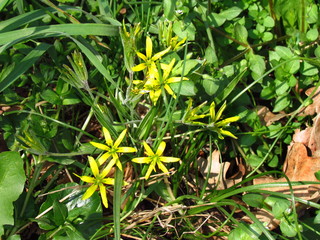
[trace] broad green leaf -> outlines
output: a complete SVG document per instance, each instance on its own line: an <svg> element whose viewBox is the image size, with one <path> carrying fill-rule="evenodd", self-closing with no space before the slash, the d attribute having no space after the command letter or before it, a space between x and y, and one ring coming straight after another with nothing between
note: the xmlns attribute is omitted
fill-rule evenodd
<svg viewBox="0 0 320 240"><path fill-rule="evenodd" d="M285 219L283 219L280 223L280 229L283 235L284 235L291 238L291 237L295 237L297 233L295 225L292 221L292 223L290 223Z"/></svg>
<svg viewBox="0 0 320 240"><path fill-rule="evenodd" d="M236 23L234 27L235 39L239 41L244 44L248 44L247 37L248 39L248 33L246 27L238 23Z"/></svg>
<svg viewBox="0 0 320 240"><path fill-rule="evenodd" d="M282 46L276 46L275 49L276 53L283 59L287 60L293 58L294 56L294 55L290 49L286 47Z"/></svg>
<svg viewBox="0 0 320 240"><path fill-rule="evenodd" d="M10 0L3 0L1 1L0 2L0 11L3 9Z"/></svg>
<svg viewBox="0 0 320 240"><path fill-rule="evenodd" d="M56 225L57 226L63 225L64 224L66 219L68 215L68 210L65 204L61 203L57 200L55 198L55 201L53 203L53 219L52 219Z"/></svg>
<svg viewBox="0 0 320 240"><path fill-rule="evenodd" d="M192 59L188 60L182 60L178 62L172 70L172 76L182 76L182 74L185 76L189 74L190 72L194 72L195 71L200 67L202 62L198 60Z"/></svg>
<svg viewBox="0 0 320 240"><path fill-rule="evenodd" d="M312 29L311 28L308 32L307 30L306 36L309 41L314 41L318 38L319 34L318 29L316 28Z"/></svg>
<svg viewBox="0 0 320 240"><path fill-rule="evenodd" d="M243 201L247 204L252 207L261 208L263 207L264 199L264 198L261 194L255 193L247 193L249 194L245 194L242 198Z"/></svg>
<svg viewBox="0 0 320 240"><path fill-rule="evenodd" d="M25 181L26 179L24 170L23 161L20 156L18 152L2 152L0 155L0 214L0 236L2 236L4 232L3 225L14 225L13 211L14 213L13 205L13 201L17 200L19 196L22 192L24 188Z"/></svg>
<svg viewBox="0 0 320 240"><path fill-rule="evenodd" d="M290 86L289 86L287 81L280 80L276 79L275 82L275 91L278 96L284 95L290 88Z"/></svg>
<svg viewBox="0 0 320 240"><path fill-rule="evenodd" d="M300 60L293 60L291 61L290 61L286 63L285 62L284 69L285 71L291 74L294 74L298 72L300 68Z"/></svg>
<svg viewBox="0 0 320 240"><path fill-rule="evenodd" d="M167 19L172 21L174 19L174 15L175 11L176 0L164 0L163 2L164 14Z"/></svg>
<svg viewBox="0 0 320 240"><path fill-rule="evenodd" d="M265 27L270 27L270 28L274 27L275 23L274 19L272 17L268 16L265 18L264 17L263 24Z"/></svg>
<svg viewBox="0 0 320 240"><path fill-rule="evenodd" d="M207 17L209 25L213 27L218 27L222 25L226 20L226 18L225 17L220 15L221 14L214 13L210 13Z"/></svg>
<svg viewBox="0 0 320 240"><path fill-rule="evenodd" d="M218 90L223 82L224 81L222 81L218 79L216 80L212 77L208 75L203 75L204 80L202 82L203 87L205 91L209 96L213 96Z"/></svg>
<svg viewBox="0 0 320 240"><path fill-rule="evenodd" d="M280 96L276 98L274 106L273 112L278 112L284 109L290 105L291 101L290 102L290 97L287 95L283 95L285 96Z"/></svg>
<svg viewBox="0 0 320 240"><path fill-rule="evenodd" d="M320 170L314 173L316 178L318 178L316 179L320 181Z"/></svg>
<svg viewBox="0 0 320 240"><path fill-rule="evenodd" d="M12 84L23 74L44 54L51 46L51 45L45 43L41 43L26 56L14 67L13 71L4 78L0 83L0 93Z"/></svg>
<svg viewBox="0 0 320 240"><path fill-rule="evenodd" d="M251 53L248 54L249 60L249 68L252 72L251 74L253 78L255 80L261 77L264 73L266 68L265 63L265 62L262 56Z"/></svg>
<svg viewBox="0 0 320 240"><path fill-rule="evenodd" d="M179 82L170 84L170 86L175 93L178 94L178 93L184 96L195 96L196 94L196 90L195 85L193 81L181 81L183 82ZM181 89L180 87L181 84Z"/></svg>
<svg viewBox="0 0 320 240"><path fill-rule="evenodd" d="M173 25L173 30L176 35L180 38L182 39L186 37L189 41L194 41L195 39L195 37L196 29L194 25L191 21L186 19L185 21L175 21Z"/></svg>
<svg viewBox="0 0 320 240"><path fill-rule="evenodd" d="M55 104L61 104L61 100L59 95L57 93L50 89L45 89L41 94L42 98L50 103Z"/></svg>
<svg viewBox="0 0 320 240"><path fill-rule="evenodd" d="M313 65L312 65L306 61L303 61L302 66L301 73L306 76L312 76L318 74L319 71L318 68Z"/></svg>
<svg viewBox="0 0 320 240"><path fill-rule="evenodd" d="M278 219L282 218L290 208L291 204L289 200L284 199L276 202L275 202L273 206L272 207L272 212L274 217Z"/></svg>
<svg viewBox="0 0 320 240"><path fill-rule="evenodd" d="M228 8L229 9L223 11L219 13L219 16L228 20L231 20L238 16L242 11L242 9L235 6L234 7Z"/></svg>

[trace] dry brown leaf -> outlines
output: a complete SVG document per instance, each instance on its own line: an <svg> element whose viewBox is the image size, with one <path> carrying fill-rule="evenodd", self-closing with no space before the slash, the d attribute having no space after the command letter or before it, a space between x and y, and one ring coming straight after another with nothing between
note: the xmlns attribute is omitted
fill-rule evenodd
<svg viewBox="0 0 320 240"><path fill-rule="evenodd" d="M297 115L300 116L311 116L315 114L316 113L320 113L320 88L318 88L311 99L313 100L313 103L302 109L302 111ZM314 87L307 89L305 93L308 97L314 91L315 87Z"/></svg>
<svg viewBox="0 0 320 240"><path fill-rule="evenodd" d="M282 119L283 118L289 115L290 114L282 113L275 114L270 111L268 107L259 105L258 107L257 105L257 113L260 120L261 124L265 126L269 126L275 122Z"/></svg>
<svg viewBox="0 0 320 240"><path fill-rule="evenodd" d="M206 159L202 157L198 159L198 162L199 170L205 179L206 179L208 173L209 173L208 180L208 188L212 189L215 188L219 190L225 189L230 187L241 181L243 176L242 171L244 167L239 165L239 171L230 178L226 179L226 174L230 166L230 162L220 162L220 153L217 149L212 152L211 158L210 156ZM211 162L211 167L210 164L210 160Z"/></svg>

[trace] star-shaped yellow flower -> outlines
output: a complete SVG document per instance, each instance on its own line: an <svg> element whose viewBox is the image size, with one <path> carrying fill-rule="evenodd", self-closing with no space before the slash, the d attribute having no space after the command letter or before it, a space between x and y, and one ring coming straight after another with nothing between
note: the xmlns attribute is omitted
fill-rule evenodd
<svg viewBox="0 0 320 240"><path fill-rule="evenodd" d="M218 136L220 139L224 139L225 138L221 135L225 135L236 139L238 138L229 131L223 129L224 127L229 125L231 123L239 120L241 118L238 116L236 116L224 119L225 120L220 120L222 114L226 107L226 102L224 102L224 103L218 111L216 114L215 109L215 104L213 101L210 106L210 111L209 115L211 119L210 118L210 122L208 126L210 130L217 132Z"/></svg>
<svg viewBox="0 0 320 240"><path fill-rule="evenodd" d="M140 92L141 94L148 93L150 94L150 98L152 101L154 105L155 105L161 94L162 90L163 89L164 89L171 95L175 98L176 97L175 93L174 93L171 88L169 84L178 82L182 80L189 80L188 78L184 77L183 78L179 77L171 77L170 75L172 71L175 61L174 57L169 64L160 64L162 72L160 75L157 69L155 69L152 76L150 75L145 83L143 88ZM137 80L133 81L134 84L143 84L143 81Z"/></svg>
<svg viewBox="0 0 320 240"><path fill-rule="evenodd" d="M83 181L92 184L86 191L82 197L82 200L89 199L87 198L91 197L94 192L99 188L100 193L103 205L107 208L108 208L108 202L107 198L106 187L105 185L114 185L114 179L112 178L105 178L106 176L109 172L106 168L100 173L99 172L99 168L97 163L95 159L89 156L88 158L90 167L94 177L86 176L80 176L76 174L74 174L82 180Z"/></svg>
<svg viewBox="0 0 320 240"><path fill-rule="evenodd" d="M150 177L152 171L156 171L155 166L157 165L159 169L163 171L164 173L168 173L169 171L168 170L163 163L164 162L165 163L176 162L180 160L180 158L172 157L166 157L162 156L166 146L166 145L165 141L161 142L155 154L152 149L150 147L146 142L143 142L143 143L147 157L139 157L132 159L133 162L141 164L144 163L149 164L149 167L144 178L147 179Z"/></svg>
<svg viewBox="0 0 320 240"><path fill-rule="evenodd" d="M100 166L110 157L112 157L111 161L108 164L105 169L108 173L115 164L122 172L122 165L119 159L118 153L128 153L137 152L136 148L130 147L119 147L119 146L123 139L127 131L126 129L122 131L117 140L114 143L109 132L106 128L103 127L103 133L106 141L106 145L104 144L93 142L89 142L95 147L106 151L98 160Z"/></svg>
<svg viewBox="0 0 320 240"><path fill-rule="evenodd" d="M159 59L169 51L171 47L169 47L166 49L160 52L159 52L152 56L153 48L153 46L151 38L148 36L147 35L146 42L146 55L143 54L139 52L136 52L137 56L143 60L144 62L132 67L132 71L141 71L147 68L148 72L148 76L152 76L156 70L156 66L155 61L159 60Z"/></svg>

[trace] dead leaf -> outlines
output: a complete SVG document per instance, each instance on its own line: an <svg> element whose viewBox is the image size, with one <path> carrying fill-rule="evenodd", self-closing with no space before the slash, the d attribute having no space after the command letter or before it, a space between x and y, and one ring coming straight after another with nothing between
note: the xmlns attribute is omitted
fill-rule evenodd
<svg viewBox="0 0 320 240"><path fill-rule="evenodd" d="M320 88L318 88L311 99L312 99L313 103L302 109L302 111L297 115L300 116L311 116L315 114L316 113L320 114ZM315 87L314 87L307 89L305 93L308 97L314 91Z"/></svg>
<svg viewBox="0 0 320 240"><path fill-rule="evenodd" d="M220 153L218 150L214 150L211 155L211 158L210 156L206 159L202 157L198 159L198 163L199 169L205 180L206 179L208 174L208 188L212 189L215 188L219 190L225 189L230 187L241 181L243 175L241 171L245 168L243 166L239 166L239 171L230 178L226 179L226 174L230 167L231 163L229 162L220 162ZM211 162L211 167L210 164L210 160Z"/></svg>
<svg viewBox="0 0 320 240"><path fill-rule="evenodd" d="M275 114L270 111L268 107L259 105L258 107L257 105L257 113L259 117L261 124L265 126L269 126L275 122L280 120L285 117L289 115L290 114L283 113Z"/></svg>

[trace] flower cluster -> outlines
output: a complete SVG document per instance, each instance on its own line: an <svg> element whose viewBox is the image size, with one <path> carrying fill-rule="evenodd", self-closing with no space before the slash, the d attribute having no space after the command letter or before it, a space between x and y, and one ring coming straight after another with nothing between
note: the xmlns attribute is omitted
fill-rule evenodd
<svg viewBox="0 0 320 240"><path fill-rule="evenodd" d="M82 198L84 200L88 198L98 189L99 189L103 205L108 209L108 202L107 198L106 185L114 185L114 179L112 178L106 177L109 173L112 167L116 165L119 170L123 172L122 164L120 160L119 154L126 153L132 153L137 152L137 149L132 147L121 147L119 146L123 140L126 134L127 130L123 130L115 142L112 139L110 133L107 129L103 127L103 132L106 143L107 144L103 144L95 142L89 142L97 148L106 151L96 160L90 156L88 157L89 165L93 175L93 177L87 176L81 176L74 174L78 177L84 182L91 184L91 185L86 191ZM145 153L148 157L141 157L133 158L132 161L138 163L144 163L149 164L148 170L145 176L145 179L148 179L153 171L156 171L156 166L165 173L168 174L169 172L162 162L166 163L175 162L179 161L179 158L171 157L166 157L162 156L166 146L166 142L161 142L155 154L150 147L146 142L142 142L145 149ZM123 184L125 185L128 183L124 182ZM106 166L103 165L107 162Z"/></svg>
<svg viewBox="0 0 320 240"><path fill-rule="evenodd" d="M185 77L175 76L171 76L173 67L175 63L174 57L169 64L159 63L160 58L171 50L171 46L162 51L152 55L153 51L153 46L151 38L147 35L146 42L146 55L140 52L136 52L137 55L143 62L131 68L131 70L135 72L145 70L145 80L134 80L133 82L138 90L134 90L141 94L150 93L150 98L154 105L156 104L160 96L164 89L171 95L174 97L176 96L170 86L171 82L172 83L178 82L182 80L189 80ZM179 47L185 40L185 39L178 43Z"/></svg>
<svg viewBox="0 0 320 240"><path fill-rule="evenodd" d="M229 131L225 130L224 128L228 126L230 123L238 121L240 118L239 116L235 116L231 117L221 120L222 114L224 111L226 107L226 102L223 103L223 104L217 112L215 110L215 102L210 103L209 113L207 114L198 114L198 113L202 107L203 108L206 104L206 102L205 102L194 108L192 108L192 99L190 99L188 105L186 113L183 118L183 122L187 124L195 125L200 126L207 127L208 129L217 133L220 139L224 139L223 135L231 137L237 139L237 137ZM202 119L206 117L209 117L209 122L207 123L199 121L199 119Z"/></svg>

